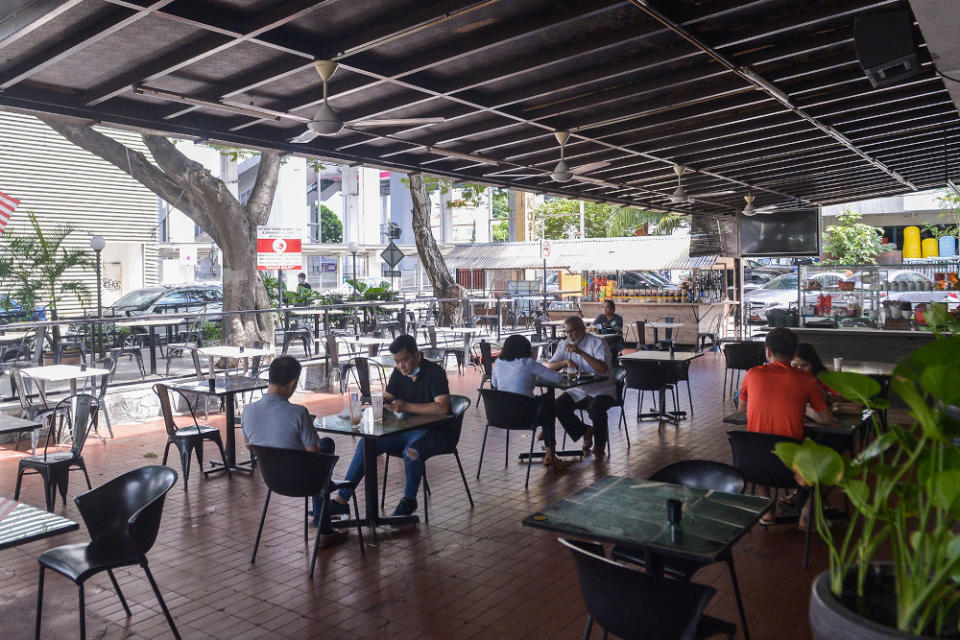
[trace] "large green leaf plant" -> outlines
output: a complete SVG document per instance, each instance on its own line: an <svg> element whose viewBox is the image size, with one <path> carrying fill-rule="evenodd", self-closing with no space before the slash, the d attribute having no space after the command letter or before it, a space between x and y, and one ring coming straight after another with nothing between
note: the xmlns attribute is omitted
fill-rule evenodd
<svg viewBox="0 0 960 640"><path fill-rule="evenodd" d="M960 513L960 420L960 335L942 331L939 339L919 349L896 367L889 388L907 404L915 423L911 427L892 424L884 431L876 417L872 418L876 438L854 458L842 456L834 450L808 440L800 444L779 444L774 451L801 481L813 487L814 517L818 532L829 548L831 591L840 599L847 579L854 575L857 599L863 601L871 562L889 558L893 562L896 597L896 628L906 633L932 635L956 632L960 613L960 535L957 530ZM848 372L822 372L819 379L842 395L875 410L887 409L889 403L880 396L880 383L870 377ZM854 509L851 519L843 535L833 533L825 516L823 500L824 487L840 487ZM941 318L941 329L956 320Z"/></svg>

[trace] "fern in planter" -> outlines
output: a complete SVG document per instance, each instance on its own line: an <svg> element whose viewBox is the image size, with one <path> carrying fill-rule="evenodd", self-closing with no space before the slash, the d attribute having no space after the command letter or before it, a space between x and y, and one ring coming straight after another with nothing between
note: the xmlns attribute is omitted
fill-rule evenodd
<svg viewBox="0 0 960 640"><path fill-rule="evenodd" d="M843 457L833 449L811 442L778 445L774 451L801 480L814 488L814 514L817 530L829 548L830 584L833 595L843 602L845 579L854 576L855 602L862 607L874 596L867 588L871 565L888 556L892 559L896 606L890 625L904 633L938 635L957 632L960 613L960 535L956 532L960 507L960 410L960 337L950 335L917 350L895 369L890 389L905 401L916 423L911 427L892 425L883 433L874 417L877 438L855 458ZM870 377L847 372L823 372L819 379L846 397L878 410L889 404L878 396L881 385ZM823 512L822 487L839 486L855 510L843 536L832 532ZM865 616L883 624L882 612L875 611ZM948 326L951 321L943 319L941 326Z"/></svg>

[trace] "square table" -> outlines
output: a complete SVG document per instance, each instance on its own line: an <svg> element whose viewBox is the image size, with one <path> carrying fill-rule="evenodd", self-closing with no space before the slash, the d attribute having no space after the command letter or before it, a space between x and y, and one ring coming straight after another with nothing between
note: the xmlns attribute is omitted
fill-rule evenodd
<svg viewBox="0 0 960 640"><path fill-rule="evenodd" d="M42 427L41 423L34 420L28 420L16 417L6 414L0 414L0 435L11 434L16 433L18 437L18 445L21 434L25 432L31 432ZM31 445L31 453L34 453L34 447Z"/></svg>
<svg viewBox="0 0 960 640"><path fill-rule="evenodd" d="M804 435L811 438L821 434L838 436L849 442L848 450L854 454L858 449L857 437L864 421L870 419L870 411L866 409L859 418L852 416L835 417L838 425L834 426L823 424L805 417L803 424ZM747 415L741 412L736 412L723 417L723 423L738 426L747 426Z"/></svg>
<svg viewBox="0 0 960 640"><path fill-rule="evenodd" d="M658 335L659 329L678 329L684 327L683 323L671 322L646 322L645 325L654 329L654 344L659 343Z"/></svg>
<svg viewBox="0 0 960 640"><path fill-rule="evenodd" d="M545 390L546 395L551 399L551 404L555 406L556 393L557 389L564 391L572 388L605 381L607 376L593 374L579 375L573 378L569 378L562 374L560 381L556 383L538 378L535 382L537 386ZM526 452L519 453L519 459L523 461L529 459L542 459L545 455L545 451L536 451L532 453ZM583 450L556 450L554 455L561 456L572 456L583 457Z"/></svg>
<svg viewBox="0 0 960 640"><path fill-rule="evenodd" d="M227 345L212 346L199 349L199 353L209 358L210 362L210 371L212 375L214 371L214 360L217 358L230 358L244 361L244 369L246 369L249 358L256 357L262 357L276 353L273 347L265 348L245 347L241 353L239 346Z"/></svg>
<svg viewBox="0 0 960 640"><path fill-rule="evenodd" d="M706 564L723 560L727 562L739 601L739 587L732 561L731 548L757 521L773 502L770 498L698 489L681 485L609 476L525 518L522 525L552 531L579 538L621 545L646 554L646 571L662 575L664 558L674 557ZM666 499L677 499L683 502L681 521L675 525L667 521ZM740 614L745 637L749 638L745 615L741 607Z"/></svg>
<svg viewBox="0 0 960 640"><path fill-rule="evenodd" d="M8 498L0 497L0 550L24 544L56 535L78 530L78 523L63 517Z"/></svg>
<svg viewBox="0 0 960 640"><path fill-rule="evenodd" d="M212 469L203 472L206 475L230 469L252 473L252 468L245 466L238 466L236 459L236 444L235 429L236 425L235 406L235 395L239 393L268 388L268 381L259 378L243 376L229 376L224 378L216 378L213 391L209 386L209 380L185 382L171 382L167 386L184 392L223 397L226 420L226 433L225 460L221 463L211 462Z"/></svg>
<svg viewBox="0 0 960 640"><path fill-rule="evenodd" d="M641 362L651 366L660 366L671 363L680 363L689 361L703 356L703 353L693 352L675 352L655 350L640 350L620 357L620 361ZM659 405L659 413L645 413L640 415L641 419L647 418L662 422L664 416L676 426L686 415L685 411L665 412L665 390L661 390L658 397Z"/></svg>
<svg viewBox="0 0 960 640"><path fill-rule="evenodd" d="M315 428L318 432L345 435L360 436L363 448L364 464L365 517L360 524L371 528L374 538L374 547L377 543L376 530L377 525L392 525L396 526L419 523L419 519L417 515L403 516L380 516L378 509L379 501L377 467L377 455L374 446L366 446L378 439L395 434L431 426L450 420L453 416L448 414L443 416L406 414L398 417L394 412L385 409L383 420L379 422L374 421L370 409L365 409L361 423L355 427L348 418L337 415L317 417L314 423ZM339 527L355 526L356 522L352 520L340 520L333 525Z"/></svg>
<svg viewBox="0 0 960 640"><path fill-rule="evenodd" d="M77 379L82 378L101 376L110 374L109 370L89 366L84 369L77 365L70 365L59 364L24 368L20 369L38 382L39 390L42 399L46 404L45 387L46 382L70 381L70 395L77 395Z"/></svg>
<svg viewBox="0 0 960 640"><path fill-rule="evenodd" d="M157 374L156 348L157 344L156 333L156 327L162 326L167 328L168 345L172 340L172 328L184 322L184 318L171 318L167 319L162 318L158 319L131 320L116 322L114 326L122 328L135 328L144 327L148 329L149 335L150 373Z"/></svg>

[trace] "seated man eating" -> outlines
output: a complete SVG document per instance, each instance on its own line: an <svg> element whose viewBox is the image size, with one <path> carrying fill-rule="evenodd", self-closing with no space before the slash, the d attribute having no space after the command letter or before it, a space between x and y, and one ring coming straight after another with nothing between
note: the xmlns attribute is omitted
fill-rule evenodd
<svg viewBox="0 0 960 640"><path fill-rule="evenodd" d="M318 438L308 411L304 406L288 402L296 389L302 367L297 359L289 355L282 355L273 360L269 369L269 388L261 399L244 408L241 423L243 434L249 444L259 446L307 451L317 453L334 454L335 448L334 442L330 437ZM334 530L330 524L329 513L324 513L323 522L319 521L319 502L314 498L314 526L320 526L321 546L327 546L345 538L347 532Z"/></svg>
<svg viewBox="0 0 960 640"><path fill-rule="evenodd" d="M447 375L441 366L423 358L414 337L405 334L398 337L388 346L396 365L384 392L384 401L389 410L411 414L442 416L450 414L450 396ZM417 509L417 493L424 474L424 463L426 459L452 445L449 434L444 428L446 422L439 422L434 426L394 434L370 442L375 443L377 455L388 453L403 453L405 473L404 495L394 512L394 516L412 515ZM346 475L346 480L356 486L364 476L363 442L359 442ZM334 515L348 514L347 502L352 492L345 488L332 498L327 511Z"/></svg>

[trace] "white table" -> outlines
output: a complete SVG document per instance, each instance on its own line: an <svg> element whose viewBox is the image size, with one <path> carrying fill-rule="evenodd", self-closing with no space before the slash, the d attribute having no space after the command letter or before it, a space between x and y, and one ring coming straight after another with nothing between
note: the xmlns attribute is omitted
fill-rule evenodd
<svg viewBox="0 0 960 640"><path fill-rule="evenodd" d="M83 371L79 365L69 365L60 364L25 368L20 370L38 382L40 395L46 404L45 387L46 382L70 381L70 394L74 396L77 392L77 379L107 375L111 372L105 368L87 367Z"/></svg>
<svg viewBox="0 0 960 640"><path fill-rule="evenodd" d="M31 333L24 331L23 332L17 331L10 331L3 333L0 337L0 342L6 343L13 342L20 342Z"/></svg>
<svg viewBox="0 0 960 640"><path fill-rule="evenodd" d="M172 341L172 327L180 324L186 320L183 318L173 318L165 319L162 318L158 319L128 320L116 322L115 326L121 328L132 328L143 327L148 329L149 334L150 374L157 374L156 363L156 327L167 327L168 331L168 343Z"/></svg>
<svg viewBox="0 0 960 640"><path fill-rule="evenodd" d="M355 344L359 346L366 346L368 349L368 355L372 357L376 354L376 350L380 347L386 344L389 344L390 340L383 338L369 337L363 336L359 337L353 336L344 336L342 339L347 342Z"/></svg>
<svg viewBox="0 0 960 640"><path fill-rule="evenodd" d="M214 360L217 358L230 358L244 361L244 370L246 370L248 359L254 357L260 357L275 354L274 347L264 348L245 347L242 353L239 346L235 346L225 345L223 346L214 346L201 348L198 352L210 359L210 371L214 373Z"/></svg>
<svg viewBox="0 0 960 640"><path fill-rule="evenodd" d="M683 323L671 322L646 322L645 325L654 329L654 345L658 342L659 329L679 329L684 326Z"/></svg>

